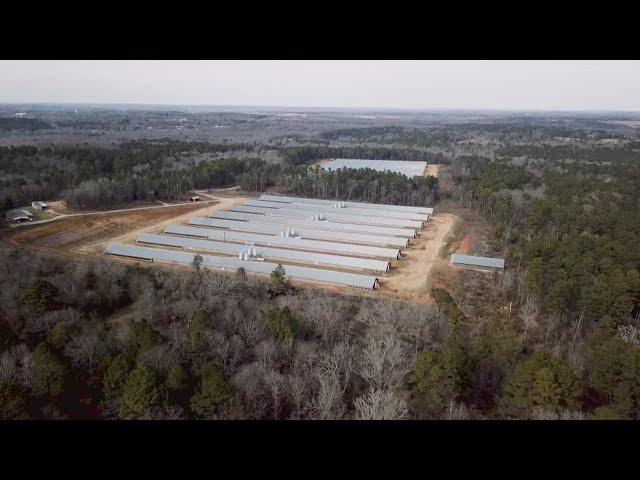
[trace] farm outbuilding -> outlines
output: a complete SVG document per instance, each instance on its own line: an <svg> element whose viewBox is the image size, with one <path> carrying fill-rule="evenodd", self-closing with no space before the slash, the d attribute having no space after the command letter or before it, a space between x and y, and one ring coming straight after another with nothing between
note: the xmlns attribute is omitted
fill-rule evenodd
<svg viewBox="0 0 640 480"><path fill-rule="evenodd" d="M269 216L278 216L285 217L323 220L340 223L347 223L390 227L409 228L417 229L423 227L423 222L415 220L399 219L375 215L361 215L345 213L335 210L320 208L313 211L300 209L294 206L286 208L272 208L258 207L243 205L236 205L230 208L233 211L245 213L251 213Z"/></svg>
<svg viewBox="0 0 640 480"><path fill-rule="evenodd" d="M456 267L495 271L504 271L504 259L456 254L451 254L451 264Z"/></svg>
<svg viewBox="0 0 640 480"><path fill-rule="evenodd" d="M278 209L287 208L292 208L314 212L329 212L356 215L371 215L375 216L418 221L428 221L429 215L424 213L410 212L406 212L394 210L374 209L373 208L367 209L359 207L348 206L345 202L337 202L332 205L312 205L297 203L284 204L280 202L272 202L260 200L248 200L243 203L247 206Z"/></svg>
<svg viewBox="0 0 640 480"><path fill-rule="evenodd" d="M34 220L34 215L26 209L13 209L6 212L5 217L8 222L15 223L30 222Z"/></svg>
<svg viewBox="0 0 640 480"><path fill-rule="evenodd" d="M33 201L31 205L36 211L42 211L48 208L48 206L45 202L41 201Z"/></svg>
<svg viewBox="0 0 640 480"><path fill-rule="evenodd" d="M297 279L372 290L379 286L378 277L365 275L289 265L284 265L286 275L293 280ZM145 260L188 265L192 264L196 254L185 252L144 247L110 244L105 249L106 254L115 255ZM201 255L203 267L225 271L236 272L241 267L248 273L264 275L270 275L278 264L274 263L240 259L236 257L224 257L208 255Z"/></svg>
<svg viewBox="0 0 640 480"><path fill-rule="evenodd" d="M166 246L179 247L185 249L201 250L233 255L243 254L250 248L249 256L254 259L282 261L289 261L295 263L330 266L349 269L364 270L381 273L387 273L389 266L389 262L380 260L360 258L289 249L258 246L250 246L226 242L174 236L145 233L138 237L138 242Z"/></svg>
<svg viewBox="0 0 640 480"><path fill-rule="evenodd" d="M360 208L372 208L377 210L408 211L410 212L425 213L432 216L434 209L430 207L422 207L380 204L346 201L342 201L347 207ZM260 200L284 203L297 203L315 205L325 205L329 206L333 205L338 201L334 200L327 200L310 198L273 195L264 194L260 196Z"/></svg>
<svg viewBox="0 0 640 480"><path fill-rule="evenodd" d="M250 213L225 211L216 211L211 214L212 218L232 220L240 220L259 223L267 223L281 225L288 225L298 227L304 227L318 229L350 232L359 233L367 233L390 236L397 236L405 238L414 238L416 235L416 229L411 229L392 227L384 227L369 225L347 223L333 222L325 220L304 218L269 216Z"/></svg>
<svg viewBox="0 0 640 480"><path fill-rule="evenodd" d="M387 247L404 248L408 246L409 242L407 238L394 237L379 235L317 229L301 227L285 224L281 225L211 218L193 217L189 222L190 225L213 227L220 229L242 232L270 235L281 235L289 230L290 236L303 239L322 240L350 244L357 244Z"/></svg>
<svg viewBox="0 0 640 480"><path fill-rule="evenodd" d="M206 238L210 240L220 240L226 242L242 243L255 245L279 247L301 250L367 257L393 259L400 259L400 248L387 248L363 245L358 245L325 241L311 240L294 236L271 235L267 235L227 230L199 228L176 225L170 225L165 228L164 233ZM285 230L279 233L287 233Z"/></svg>

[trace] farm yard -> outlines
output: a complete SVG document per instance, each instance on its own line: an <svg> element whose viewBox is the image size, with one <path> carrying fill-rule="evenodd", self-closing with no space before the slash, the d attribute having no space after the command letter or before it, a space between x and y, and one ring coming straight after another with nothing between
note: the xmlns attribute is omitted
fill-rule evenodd
<svg viewBox="0 0 640 480"><path fill-rule="evenodd" d="M196 254L202 257L202 266L234 272L241 268L249 274L269 275L280 262L291 280L320 285L353 287L362 290L375 290L379 288L386 293L405 291L401 284L409 278L415 286L411 291L414 295L426 294L429 258L432 262L439 249L434 243L441 242L451 225L449 221L438 222L433 235L424 236L434 209L428 208L402 207L378 205L378 215L372 215L372 205L341 201L336 207L335 202L315 199L262 195L259 200L236 200L224 210L218 206L206 216L189 218L188 225L168 225L159 233L146 232L137 238L137 245L129 235L131 241L120 244L112 243L107 248L106 253L123 257L187 265L192 264ZM426 267L398 277L398 272L423 260ZM413 254L414 244L420 252L428 252L425 258ZM368 235L358 232L369 231Z"/></svg>
<svg viewBox="0 0 640 480"><path fill-rule="evenodd" d="M190 268L196 254L203 258L203 266L235 273L241 267L250 275L269 275L278 264L283 264L288 276L295 284L308 285L334 290L336 286L348 286L350 293L360 295L380 295L429 301L428 278L443 243L455 223L455 217L447 214L432 216L434 209L375 205L267 195L254 199L225 192L224 197L202 192L203 202L158 208L137 209L72 216L22 228L11 229L3 238L5 245L38 250L64 256L80 256L99 257L106 253L110 258L128 262L155 262L171 268Z"/></svg>

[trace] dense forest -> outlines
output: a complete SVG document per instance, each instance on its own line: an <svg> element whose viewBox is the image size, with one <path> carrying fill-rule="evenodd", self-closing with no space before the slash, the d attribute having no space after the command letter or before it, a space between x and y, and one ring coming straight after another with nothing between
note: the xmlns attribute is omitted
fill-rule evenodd
<svg viewBox="0 0 640 480"><path fill-rule="evenodd" d="M417 202L422 205L436 199L437 185L436 179L411 180L401 176L370 171L364 175L356 171L334 174L327 172L309 172L306 165L297 166L308 154L314 161L327 152L312 150L313 155L306 153L296 161L289 161L291 151L285 146L282 151L285 160L280 164L269 164L258 157L259 149L247 144L163 141L159 142L140 141L123 143L114 148L82 146L24 147L0 147L0 207L6 209L30 204L33 199L64 199L74 209L106 209L137 201L183 201L191 190L234 186L239 184L245 191L263 191L268 187L277 185L296 194L307 194L312 184L325 198L329 193L347 195L347 199L396 203ZM219 157L221 153L254 152L256 158ZM372 152L365 149L357 153L367 154Z"/></svg>
<svg viewBox="0 0 640 480"><path fill-rule="evenodd" d="M637 418L640 410L640 262L640 200L637 193L640 182L640 165L636 156L613 151L608 155L601 149L573 156L566 150L561 160L553 148L546 151L540 147L528 146L517 153L537 153L523 161L504 156L493 159L470 157L457 159L453 168L458 186L456 194L465 204L486 216L492 222L496 238L503 242L510 271L504 280L506 299L520 305L521 318L531 346L552 345L556 359L565 358L573 367L569 373L583 381L582 394L577 396L575 406L608 418ZM549 386L561 388L559 372Z"/></svg>
<svg viewBox="0 0 640 480"><path fill-rule="evenodd" d="M49 129L53 128L48 123L39 119L29 118L12 118L0 117L0 131L22 130L31 131Z"/></svg>

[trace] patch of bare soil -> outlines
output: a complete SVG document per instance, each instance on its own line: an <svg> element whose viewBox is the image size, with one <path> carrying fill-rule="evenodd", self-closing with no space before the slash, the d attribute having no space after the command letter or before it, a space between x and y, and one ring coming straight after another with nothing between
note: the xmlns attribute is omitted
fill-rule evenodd
<svg viewBox="0 0 640 480"><path fill-rule="evenodd" d="M469 318L478 318L495 313L496 309L503 307L501 297L500 274L452 267L449 262L449 254L454 253L488 256L501 256L500 247L493 238L491 228L487 221L469 209L461 206L455 202L446 200L440 204L439 211L445 210L457 216L459 220L446 242L442 252L442 258L434 267L431 273L431 285L446 289L453 295L458 305Z"/></svg>
<svg viewBox="0 0 640 480"><path fill-rule="evenodd" d="M321 168L322 168L328 164L333 160L331 159L324 159L313 162L310 166L310 168L316 168L314 167Z"/></svg>
<svg viewBox="0 0 640 480"><path fill-rule="evenodd" d="M198 216L207 216L216 210L225 210L237 203L245 202L245 197L217 197L214 204L207 202L198 203L194 204L194 209L182 212L163 218L159 218L155 221L136 226L119 235L101 239L86 245L77 250L82 253L98 253L102 252L108 243L135 243L137 237L143 233L161 233L167 225L176 223L181 224L186 224L191 217Z"/></svg>
<svg viewBox="0 0 640 480"><path fill-rule="evenodd" d="M461 241L456 251L456 253L462 254L466 254L470 251L471 245L471 238L469 234L468 234L464 236L464 237Z"/></svg>
<svg viewBox="0 0 640 480"><path fill-rule="evenodd" d="M439 176L440 166L439 164L428 164L425 169L424 176L432 176L437 177Z"/></svg>
<svg viewBox="0 0 640 480"><path fill-rule="evenodd" d="M8 233L3 240L5 243L16 246L46 250L53 253L101 254L107 244L113 242L121 243L136 237L144 232L160 231L167 225L173 223L183 223L193 216L205 216L215 209L227 208L234 203L243 201L245 198L221 198L212 201L151 209L120 211L95 215L84 215L72 216L47 223L17 229Z"/></svg>
<svg viewBox="0 0 640 480"><path fill-rule="evenodd" d="M393 265L391 272L388 276L383 277L380 293L403 298L412 298L420 300L429 301L428 291L431 269L441 261L441 251L446 239L459 219L456 215L445 213L439 213L432 217L418 239L413 240L412 245L407 249L403 251L403 258Z"/></svg>

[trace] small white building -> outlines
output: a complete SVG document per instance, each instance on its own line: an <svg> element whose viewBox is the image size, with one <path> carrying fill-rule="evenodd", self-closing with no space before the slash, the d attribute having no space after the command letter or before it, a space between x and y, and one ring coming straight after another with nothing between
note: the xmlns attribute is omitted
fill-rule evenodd
<svg viewBox="0 0 640 480"><path fill-rule="evenodd" d="M14 114L14 118L27 118L27 113L25 112L17 112Z"/></svg>
<svg viewBox="0 0 640 480"><path fill-rule="evenodd" d="M41 201L33 201L31 205L37 211L42 211L48 208L48 206L45 202Z"/></svg>

